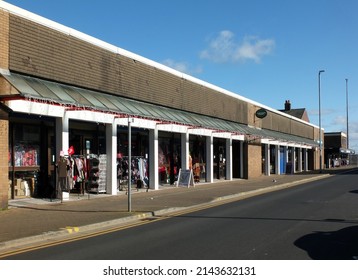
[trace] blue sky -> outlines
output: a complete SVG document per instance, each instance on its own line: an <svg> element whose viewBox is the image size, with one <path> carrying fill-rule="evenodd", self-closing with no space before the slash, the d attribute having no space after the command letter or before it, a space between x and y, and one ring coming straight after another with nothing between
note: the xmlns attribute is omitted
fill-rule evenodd
<svg viewBox="0 0 358 280"><path fill-rule="evenodd" d="M321 93L322 125L326 132L346 131L346 79L348 79L349 119L349 128L350 148L358 150L358 74L358 15L358 1L354 0L182 0L133 0L129 1L115 0L70 1L66 0L56 1L41 0L33 1L8 0L7 2L15 5L157 62L162 63L205 81L216 85L276 109L282 109L286 99L290 100L293 108L306 108L311 122L318 125L318 70L326 70L321 75Z"/></svg>

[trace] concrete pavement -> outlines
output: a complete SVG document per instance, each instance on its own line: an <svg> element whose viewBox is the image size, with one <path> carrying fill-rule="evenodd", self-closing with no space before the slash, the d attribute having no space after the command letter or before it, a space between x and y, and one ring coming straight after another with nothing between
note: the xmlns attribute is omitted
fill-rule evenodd
<svg viewBox="0 0 358 280"><path fill-rule="evenodd" d="M289 175L281 175L263 176L255 179L245 180L221 181L211 184L201 183L189 188L183 187L166 187L159 190L140 191L132 190L131 203L132 212L128 213L128 196L122 191L116 196L110 196L103 194L93 194L80 196L72 194L69 201L62 202L58 200L52 201L41 199L28 198L9 201L9 209L0 212L0 258L1 253L37 242L59 238L70 238L77 234L82 234L91 230L98 230L113 227L125 223L132 223L155 216L168 214L173 212L198 206L211 205L218 201L243 198L298 185L310 181L322 179L352 169L350 168L325 169L323 173L311 172Z"/></svg>

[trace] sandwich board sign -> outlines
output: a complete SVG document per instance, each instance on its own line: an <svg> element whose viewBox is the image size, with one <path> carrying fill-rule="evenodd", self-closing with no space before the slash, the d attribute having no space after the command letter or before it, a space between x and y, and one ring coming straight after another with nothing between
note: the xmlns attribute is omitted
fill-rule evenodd
<svg viewBox="0 0 358 280"><path fill-rule="evenodd" d="M182 186L188 187L189 189L189 186L195 186L194 181L193 173L191 169L184 170L180 169L179 172L178 176L177 187Z"/></svg>

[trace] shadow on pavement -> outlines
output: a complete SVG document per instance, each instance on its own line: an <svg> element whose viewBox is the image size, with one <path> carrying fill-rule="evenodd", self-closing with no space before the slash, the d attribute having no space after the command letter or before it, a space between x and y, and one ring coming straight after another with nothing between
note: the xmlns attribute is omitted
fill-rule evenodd
<svg viewBox="0 0 358 280"><path fill-rule="evenodd" d="M358 226L351 226L336 231L328 232L316 232L303 236L295 241L294 245L306 251L311 259L320 260L350 260L358 258Z"/></svg>

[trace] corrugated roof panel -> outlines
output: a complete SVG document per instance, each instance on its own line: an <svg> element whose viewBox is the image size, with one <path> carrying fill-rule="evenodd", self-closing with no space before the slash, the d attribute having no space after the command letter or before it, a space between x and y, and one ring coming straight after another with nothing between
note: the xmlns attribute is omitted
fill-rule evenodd
<svg viewBox="0 0 358 280"><path fill-rule="evenodd" d="M14 74L8 75L2 74L4 78L10 82L20 93L22 95L27 97L28 96L34 96L39 97L40 95L37 91L30 86L24 78L23 76Z"/></svg>
<svg viewBox="0 0 358 280"><path fill-rule="evenodd" d="M95 92L89 92L88 90L84 90L80 88L76 88L76 91L84 97L92 104L97 108L109 109L108 108L105 104L98 100L99 94Z"/></svg>
<svg viewBox="0 0 358 280"><path fill-rule="evenodd" d="M95 106L83 96L77 91L76 92L75 88L68 86L64 86L63 89L75 100L78 106Z"/></svg>
<svg viewBox="0 0 358 280"><path fill-rule="evenodd" d="M124 104L125 107L127 107L132 115L144 116L144 113L140 110L140 106L139 106L132 101L128 99L121 98L121 103Z"/></svg>
<svg viewBox="0 0 358 280"><path fill-rule="evenodd" d="M112 104L111 106L115 106L112 108L117 108L114 110L118 110L118 113L131 114L130 110L126 106L122 104L121 99L111 95L105 96L103 96L105 95L97 97L103 102L106 100Z"/></svg>
<svg viewBox="0 0 358 280"><path fill-rule="evenodd" d="M124 98L124 97L110 95L103 93L62 84L17 74L5 74L1 73L20 93L23 97L47 100L65 104L72 104L77 106L90 107L99 110L107 110L114 113L127 114L140 117L144 117L192 126L206 128L215 130L248 135L254 135L260 137L290 142L304 144L312 146L317 146L314 140L270 130L251 127L246 125L211 117L164 107Z"/></svg>
<svg viewBox="0 0 358 280"><path fill-rule="evenodd" d="M48 99L52 100L57 99L57 96L43 83L37 79L33 78L24 77L25 81L40 95L45 98Z"/></svg>
<svg viewBox="0 0 358 280"><path fill-rule="evenodd" d="M164 115L162 113L161 115L161 110L158 109L157 106L151 104L147 104L143 103L144 104L141 104L144 109L148 112L148 116L153 117L153 119L162 119Z"/></svg>
<svg viewBox="0 0 358 280"><path fill-rule="evenodd" d="M57 96L57 100L59 100L65 103L75 104L76 102L62 87L60 84L56 83L46 82L45 85Z"/></svg>

